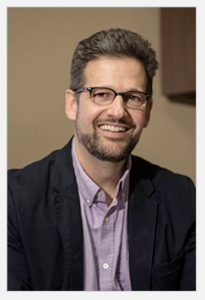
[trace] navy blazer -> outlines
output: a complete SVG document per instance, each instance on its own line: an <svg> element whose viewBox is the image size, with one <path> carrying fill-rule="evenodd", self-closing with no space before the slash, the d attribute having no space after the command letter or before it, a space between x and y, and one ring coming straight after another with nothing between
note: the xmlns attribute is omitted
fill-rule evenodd
<svg viewBox="0 0 205 300"><path fill-rule="evenodd" d="M71 141L62 149L55 151L45 158L22 169L9 171L8 180L9 186L8 201L8 290L45 290L49 291L66 290L83 290L83 234L78 191L72 162ZM195 188L191 180L184 176L178 175L150 163L138 157L133 156L131 173L128 212L129 264L132 290L136 291L161 290L195 290Z"/></svg>

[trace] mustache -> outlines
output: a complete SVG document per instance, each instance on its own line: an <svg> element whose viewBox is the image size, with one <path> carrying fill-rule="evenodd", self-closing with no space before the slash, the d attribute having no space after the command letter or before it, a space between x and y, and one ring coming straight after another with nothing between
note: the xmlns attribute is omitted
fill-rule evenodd
<svg viewBox="0 0 205 300"><path fill-rule="evenodd" d="M95 120L94 122L94 126L97 126L102 123L113 123L113 125L117 123L118 124L125 125L131 128L136 126L134 124L133 122L122 119L118 119L111 117L113 118L108 118L99 120Z"/></svg>

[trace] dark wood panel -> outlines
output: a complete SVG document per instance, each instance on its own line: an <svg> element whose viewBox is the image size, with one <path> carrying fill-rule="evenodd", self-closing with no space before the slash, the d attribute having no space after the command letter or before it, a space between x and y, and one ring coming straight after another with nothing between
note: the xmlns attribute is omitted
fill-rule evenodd
<svg viewBox="0 0 205 300"><path fill-rule="evenodd" d="M196 90L196 8L161 8L161 31L162 59L161 63L162 73L162 81L163 93L169 96L173 96L194 94Z"/></svg>

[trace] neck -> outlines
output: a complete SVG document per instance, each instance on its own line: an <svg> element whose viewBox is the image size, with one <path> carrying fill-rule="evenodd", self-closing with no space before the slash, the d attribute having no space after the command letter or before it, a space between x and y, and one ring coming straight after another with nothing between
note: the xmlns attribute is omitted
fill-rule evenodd
<svg viewBox="0 0 205 300"><path fill-rule="evenodd" d="M116 191L119 180L122 176L125 170L126 164L126 160L118 162L112 162L104 161L100 160L92 155L85 149L83 145L79 144L75 139L75 147L78 159L82 167L89 177L105 192L108 206L112 201L116 193Z"/></svg>

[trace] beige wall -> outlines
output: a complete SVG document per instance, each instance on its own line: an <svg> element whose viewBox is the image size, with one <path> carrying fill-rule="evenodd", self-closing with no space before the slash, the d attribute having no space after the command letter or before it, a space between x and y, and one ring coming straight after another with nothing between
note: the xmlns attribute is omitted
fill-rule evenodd
<svg viewBox="0 0 205 300"><path fill-rule="evenodd" d="M42 158L54 150L63 147L73 134L74 124L66 118L64 111L64 101L65 91L69 83L69 73L71 57L76 46L79 41L99 30L119 27L132 30L139 33L151 42L153 47L157 52L158 61L161 62L160 35L160 8L8 8L8 168L17 168L22 167L34 161ZM187 174L195 183L195 105L169 101L162 93L161 82L161 70L159 70L154 82L154 104L150 124L144 132L140 142L134 151L135 154L155 163L179 173Z"/></svg>

